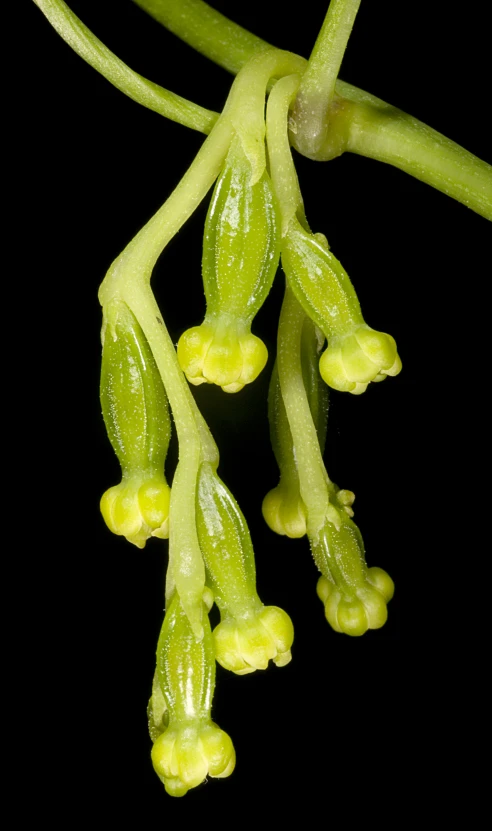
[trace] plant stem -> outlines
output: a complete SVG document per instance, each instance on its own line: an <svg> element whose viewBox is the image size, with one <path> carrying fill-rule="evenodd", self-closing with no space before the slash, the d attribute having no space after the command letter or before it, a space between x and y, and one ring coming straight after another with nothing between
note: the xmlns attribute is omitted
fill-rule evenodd
<svg viewBox="0 0 492 831"><path fill-rule="evenodd" d="M452 196L488 219L492 219L491 167L436 131L367 92L338 79L335 85L335 97L331 104L330 124L324 143L314 158L321 161L330 159L346 151L368 156L393 165ZM184 41L232 73L237 73L251 55L263 51L269 44L226 18L201 0L132 0ZM306 68L308 62L299 57L300 68L290 70L301 74ZM296 134L291 132L291 140L296 145ZM349 138L352 119L356 125ZM400 140L405 148L404 154L398 145Z"/></svg>
<svg viewBox="0 0 492 831"><path fill-rule="evenodd" d="M291 220L303 206L303 202L296 172L294 166L289 142L287 121L290 106L296 95L300 80L298 75L292 75L283 78L276 83L268 99L266 119L266 127L270 172L281 215L281 232L283 237L287 234Z"/></svg>
<svg viewBox="0 0 492 831"><path fill-rule="evenodd" d="M296 125L296 148L309 157L316 156L323 142L329 127L330 108L335 90L335 85L343 57L360 4L361 0L331 0L324 22L320 31L301 82L293 114Z"/></svg>
<svg viewBox="0 0 492 831"><path fill-rule="evenodd" d="M160 23L196 50L233 74L237 74L247 61L257 52L270 47L269 44L230 20L201 0L132 0L140 7Z"/></svg>
<svg viewBox="0 0 492 831"><path fill-rule="evenodd" d="M483 161L441 134L406 113L381 102L382 106L367 104L352 104L347 147L348 151L391 164L452 197L486 218L492 221L492 166Z"/></svg>
<svg viewBox="0 0 492 831"><path fill-rule="evenodd" d="M144 78L132 70L100 41L79 19L62 0L33 0L61 37L88 63L105 77L109 82L136 102L166 117L183 125L199 131L208 134L217 120L217 114L179 96Z"/></svg>
<svg viewBox="0 0 492 831"><path fill-rule="evenodd" d="M328 479L321 453L317 434L311 413L303 379L301 359L301 339L305 314L292 292L287 285L279 321L277 362L280 386L292 436L300 486L300 492L308 513L308 535L316 540L326 520L329 503Z"/></svg>

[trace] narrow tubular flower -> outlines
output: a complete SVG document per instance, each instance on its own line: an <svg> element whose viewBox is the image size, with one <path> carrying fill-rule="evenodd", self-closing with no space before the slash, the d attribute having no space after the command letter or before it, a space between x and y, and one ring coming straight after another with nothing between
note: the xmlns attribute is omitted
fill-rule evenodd
<svg viewBox="0 0 492 831"><path fill-rule="evenodd" d="M123 301L114 298L104 309L104 319L102 337L103 344L100 389L101 404L108 436L120 463L122 471L122 482L106 491L101 500L101 512L110 530L124 537L142 549L150 535L166 539L169 534L169 514L170 490L164 475L164 465L170 438L170 420L168 402L163 384L147 341L134 315Z"/></svg>
<svg viewBox="0 0 492 831"><path fill-rule="evenodd" d="M299 303L328 339L328 347L321 357L319 366L322 377L328 385L338 390L359 394L365 391L371 381L377 382L401 372L401 363L394 340L390 335L371 329L364 321L356 293L344 268L328 248L324 245L294 217L291 221L282 249L282 264L290 285Z"/></svg>
<svg viewBox="0 0 492 831"><path fill-rule="evenodd" d="M280 237L276 206L269 175L265 170L259 180L251 185L252 167L237 136L233 141L223 170L216 184L205 225L202 266L207 309L203 325L187 330L181 337L178 346L178 359L189 381L194 384L215 383L227 392L236 392L255 379L264 367L267 359L267 351L262 341L251 333L251 323L269 292L278 266Z"/></svg>
<svg viewBox="0 0 492 831"><path fill-rule="evenodd" d="M207 573L207 582L213 592L215 601L221 613L221 621L213 633L217 661L224 667L240 675L251 673L257 669L266 669L271 659L278 666L283 666L291 660L291 647L293 640L293 627L289 616L279 607L262 605L256 590L256 576L253 547L247 524L234 498L209 463L203 463L200 470L197 510L197 523L198 535Z"/></svg>
<svg viewBox="0 0 492 831"><path fill-rule="evenodd" d="M215 664L213 640L209 622L207 604L203 603L203 621L204 637L199 641L194 634L176 592L167 607L157 649L157 675L150 707L153 726L151 733L154 742L151 755L153 766L169 795L182 796L205 780L207 776L225 778L231 774L235 766L235 752L230 737L211 720L211 709L215 683ZM155 690L156 682L160 687Z"/></svg>
<svg viewBox="0 0 492 831"><path fill-rule="evenodd" d="M325 608L325 617L335 631L359 637L369 629L377 629L383 626L387 619L387 604L394 594L394 582L384 570L376 567L368 568L366 564L363 541L358 527L348 516L340 513L340 526L337 530L331 522L327 522L317 542L311 542L314 559L322 573L317 586L317 593Z"/></svg>

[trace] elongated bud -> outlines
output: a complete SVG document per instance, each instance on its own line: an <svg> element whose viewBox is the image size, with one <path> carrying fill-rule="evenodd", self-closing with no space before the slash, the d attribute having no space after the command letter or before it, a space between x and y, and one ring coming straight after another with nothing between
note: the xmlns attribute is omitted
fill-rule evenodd
<svg viewBox="0 0 492 831"><path fill-rule="evenodd" d="M277 364L275 362L269 389L268 410L271 442L280 471L280 484L267 494L262 505L264 519L272 530L279 534L294 538L302 537L306 533L307 523L307 512L301 494L293 441L279 384ZM320 376L318 367L320 350L324 342L324 336L307 317L303 325L301 341L301 358L303 381L322 453L325 445L328 402L328 391Z"/></svg>
<svg viewBox="0 0 492 831"><path fill-rule="evenodd" d="M316 544L312 544L313 556L323 575L318 580L317 592L324 605L326 618L334 630L354 636L360 636L368 630L382 627L387 619L387 604L394 594L394 584L388 574L380 568L368 568L365 561L363 541L358 528L348 516L340 511L340 526L338 531L331 522L327 522Z"/></svg>
<svg viewBox="0 0 492 831"><path fill-rule="evenodd" d="M216 659L221 665L237 674L247 674L259 669L266 669L270 660L282 667L291 660L291 647L293 640L293 628L289 616L280 608L273 606L263 606L256 591L256 578L253 547L246 522L233 496L221 481L210 464L202 464L200 471L197 510L197 530L206 568L208 581L221 614L221 622L214 631L214 638Z"/></svg>
<svg viewBox="0 0 492 831"><path fill-rule="evenodd" d="M123 301L114 298L104 309L103 345L100 390L103 415L109 438L119 460L122 471L122 482L106 491L101 500L101 511L110 530L125 537L142 549L150 536L165 538L170 534L168 525L170 493L164 474L164 465L169 443L171 426L167 398L162 381L147 341L134 315Z"/></svg>
<svg viewBox="0 0 492 831"><path fill-rule="evenodd" d="M211 708L215 682L215 662L213 640L205 602L203 610L204 637L198 641L195 637L176 592L166 613L157 648L157 679L162 697L154 691L151 705L153 722L156 709L158 714L158 727L150 732L154 741L151 755L154 768L169 795L182 796L205 780L207 776L223 778L231 774L235 765L235 753L230 737L211 721ZM166 724L163 718L164 704L167 709Z"/></svg>
<svg viewBox="0 0 492 831"><path fill-rule="evenodd" d="M215 383L228 392L236 392L256 378L266 364L267 352L263 342L250 333L251 322L266 298L273 282L279 259L280 234L275 200L269 176L265 171L257 183L251 186L251 166L237 138L232 144L223 170L216 185L205 224L202 267L207 309L204 323L185 332L178 343L178 360L190 383Z"/></svg>
<svg viewBox="0 0 492 831"><path fill-rule="evenodd" d="M293 292L306 313L316 324L328 339L328 348L321 357L319 367L324 381L333 388L357 394L364 392L371 381L377 382L383 380L389 375L397 375L401 370L401 363L394 340L390 335L372 330L364 321L357 296L345 269L331 252L312 234L301 226L297 219L292 219L282 250L282 264Z"/></svg>

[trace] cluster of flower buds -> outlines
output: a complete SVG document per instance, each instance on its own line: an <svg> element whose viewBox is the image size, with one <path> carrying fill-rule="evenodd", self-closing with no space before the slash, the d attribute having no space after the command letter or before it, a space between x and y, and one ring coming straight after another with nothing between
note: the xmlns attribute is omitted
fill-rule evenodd
<svg viewBox="0 0 492 831"><path fill-rule="evenodd" d="M109 528L143 549L149 536L170 537L170 557L166 593L166 611L157 651L157 665L148 713L153 765L169 794L180 797L209 777L227 778L235 767L235 752L230 738L211 719L216 663L240 676L268 668L270 661L280 667L290 662L294 632L290 617L279 607L263 604L257 593L254 553L247 523L236 501L217 473L218 452L181 373L193 384L213 383L234 394L257 378L268 358L263 342L251 333L251 324L270 290L281 256L297 323L279 335L279 355L271 380L269 398L271 440L280 471L280 482L263 500L263 514L272 531L295 538L307 535L321 575L317 586L327 620L336 631L356 636L384 624L394 584L384 571L366 566L362 537L352 519L354 494L331 483L322 460L325 442L329 386L354 393L363 392L369 384L401 371L394 339L365 325L353 286L322 234L311 234L302 209L285 218L276 184L278 165L270 153L272 175L247 155L239 133L233 130L206 218L202 266L207 311L202 324L187 330L165 356L174 366L169 377L146 334L155 328L156 313L140 312L145 334L124 297L136 298L135 292L120 296L111 282L109 293L103 292L104 315L101 402L109 437L122 466L122 482L104 493L100 507ZM170 491L163 472L171 433L167 389L179 435L185 408L187 428L180 435L196 437L181 456ZM208 613L215 602L221 620L212 632ZM303 410L307 443L295 423L297 410ZM313 499L309 471L318 469L318 476ZM293 382L294 395L285 396L285 384ZM292 356L285 381L285 356ZM183 474L182 455L191 460ZM123 257L119 273L130 267ZM158 316L161 338L166 327ZM264 116L260 95L260 128ZM264 148L263 132L256 143Z"/></svg>

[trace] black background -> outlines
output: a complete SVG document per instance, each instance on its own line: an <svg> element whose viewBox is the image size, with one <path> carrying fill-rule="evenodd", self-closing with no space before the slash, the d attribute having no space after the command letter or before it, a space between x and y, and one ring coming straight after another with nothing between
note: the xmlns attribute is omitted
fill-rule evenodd
<svg viewBox="0 0 492 831"><path fill-rule="evenodd" d="M282 272L253 327L269 348L270 362L256 383L233 397L207 385L193 391L221 449L220 473L237 498L249 522L256 553L259 592L263 601L287 609L297 632L290 666L240 678L218 669L214 719L233 737L238 766L230 781L211 781L180 801L166 796L150 765L145 712L153 674L155 648L163 613L163 583L168 544L153 540L142 552L108 533L97 507L102 491L119 480L119 467L104 432L98 397L101 319L96 290L112 260L163 202L191 162L204 138L129 101L69 50L32 3L25 8L29 34L25 57L30 79L23 112L29 149L23 158L22 207L18 216L25 233L21 254L31 281L23 299L31 346L29 362L30 414L36 426L28 451L29 480L37 483L35 538L43 557L23 553L26 572L39 578L43 685L57 706L57 719L45 734L75 790L77 809L116 821L137 813L142 822L201 815L208 819L227 805L232 820L268 802L272 813L291 794L308 792L314 809L321 806L327 788L356 778L397 779L396 752L426 684L422 674L401 669L408 642L417 644L420 625L427 624L444 554L439 525L452 521L457 485L455 459L481 453L470 417L452 378L468 388L485 384L478 367L470 369L467 356L477 342L486 317L476 294L481 277L489 274L490 227L486 220L444 195L388 166L348 154L327 165L295 157L311 228L324 232L355 283L367 323L396 337L404 372L358 397L332 393L325 464L335 482L356 492L356 519L365 539L368 563L388 569L397 587L386 627L356 640L331 632L315 592L317 574L306 542L276 537L262 522L262 496L277 483L277 469L269 446L266 399L282 291ZM416 116L490 163L490 140L484 127L487 33L474 18L453 17L448 2L407 3L380 0L362 3L340 76ZM128 0L71 0L70 7L117 55L144 76L213 110L222 108L232 78L176 39ZM205 203L167 248L154 273L153 287L174 342L185 328L200 322L205 309L199 269ZM308 2L295 6L257 0L235 4L217 0L212 5L274 44L308 56L325 12L325 2ZM178 452L172 443L170 469Z"/></svg>

